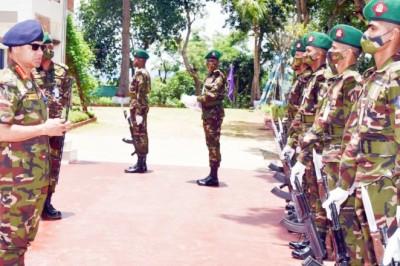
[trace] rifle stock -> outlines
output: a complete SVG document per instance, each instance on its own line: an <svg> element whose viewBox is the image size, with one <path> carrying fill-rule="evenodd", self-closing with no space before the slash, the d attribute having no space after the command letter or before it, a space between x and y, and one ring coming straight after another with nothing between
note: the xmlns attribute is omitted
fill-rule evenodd
<svg viewBox="0 0 400 266"><path fill-rule="evenodd" d="M121 102L121 106L123 110L123 114L125 119L127 120L131 136L132 140L132 143L134 147L134 151L131 154L131 156L134 156L136 153L137 149L137 145L136 136L134 134L133 123L130 116L128 116L127 111L123 108L123 104ZM127 141L123 139L124 142L128 142Z"/></svg>

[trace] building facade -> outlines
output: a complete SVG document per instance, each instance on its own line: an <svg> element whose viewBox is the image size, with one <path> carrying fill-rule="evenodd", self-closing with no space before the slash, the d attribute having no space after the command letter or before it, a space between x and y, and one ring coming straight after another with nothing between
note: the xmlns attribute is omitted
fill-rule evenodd
<svg viewBox="0 0 400 266"><path fill-rule="evenodd" d="M69 12L74 12L74 0L1 0L0 11L0 41L9 28L10 28L17 23L29 19L35 19L41 22L44 31L50 32L55 44L55 52L54 61L63 63L65 62L66 32L66 17ZM0 70L6 66L7 58L7 48L0 43Z"/></svg>

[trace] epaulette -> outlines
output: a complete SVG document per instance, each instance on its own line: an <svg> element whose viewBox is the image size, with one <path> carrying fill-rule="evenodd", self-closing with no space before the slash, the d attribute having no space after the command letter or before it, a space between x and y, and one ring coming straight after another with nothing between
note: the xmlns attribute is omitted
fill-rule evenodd
<svg viewBox="0 0 400 266"><path fill-rule="evenodd" d="M55 66L58 66L62 68L67 71L69 70L69 68L66 64L60 63L54 63Z"/></svg>
<svg viewBox="0 0 400 266"><path fill-rule="evenodd" d="M220 75L224 80L225 78L224 74L221 70L217 69L215 70L214 70L213 74L215 77L219 77Z"/></svg>

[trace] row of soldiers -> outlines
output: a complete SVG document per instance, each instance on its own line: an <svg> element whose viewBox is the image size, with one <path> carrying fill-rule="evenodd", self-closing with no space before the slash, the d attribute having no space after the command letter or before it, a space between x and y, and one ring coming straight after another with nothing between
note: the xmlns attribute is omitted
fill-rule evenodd
<svg viewBox="0 0 400 266"><path fill-rule="evenodd" d="M292 49L293 62L292 67L296 74L296 78L290 93L285 124L287 140L282 149L282 155L283 163L291 166L289 187L294 191L302 190L312 216L313 226L323 248L323 258L318 257L316 249L309 236L303 241L290 243L293 257L303 259L312 256L322 263L322 259L333 257L338 265L387 265L400 260L399 202L400 198L400 53L400 1L392 0L371 0L364 8L363 13L369 23L368 28L364 33L349 25L340 24L333 27L328 34L311 32L295 42ZM367 70L361 75L357 70L357 62L362 52L373 57L375 66ZM340 228L344 239L331 236L334 220L333 214L339 214ZM292 221L302 223L295 200L294 208L288 207L296 218ZM325 178L325 193L321 193L319 181L322 174ZM346 247L344 255L337 252L341 245ZM283 170L275 167L279 171Z"/></svg>

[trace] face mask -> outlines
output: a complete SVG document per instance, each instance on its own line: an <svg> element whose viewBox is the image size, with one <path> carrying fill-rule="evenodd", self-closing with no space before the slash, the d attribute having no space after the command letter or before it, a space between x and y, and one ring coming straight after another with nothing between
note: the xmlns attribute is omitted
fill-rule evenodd
<svg viewBox="0 0 400 266"><path fill-rule="evenodd" d="M43 56L44 58L49 60L53 58L54 56L54 51L49 49L47 49L43 52Z"/></svg>
<svg viewBox="0 0 400 266"><path fill-rule="evenodd" d="M328 63L331 64L336 64L340 61L344 59L343 54L340 52L336 52L328 51L327 54Z"/></svg>
<svg viewBox="0 0 400 266"><path fill-rule="evenodd" d="M292 65L292 69L295 71L300 69L301 64L303 63L301 58L294 58Z"/></svg>
<svg viewBox="0 0 400 266"><path fill-rule="evenodd" d="M374 37L369 37L364 34L362 35L361 44L362 48L364 52L372 55L376 53L379 48L389 41L384 42L382 38L384 36L391 32L393 30L391 30L380 36Z"/></svg>
<svg viewBox="0 0 400 266"><path fill-rule="evenodd" d="M316 59L312 58L312 57L311 55L307 55L305 58L304 63L311 66L314 62Z"/></svg>

